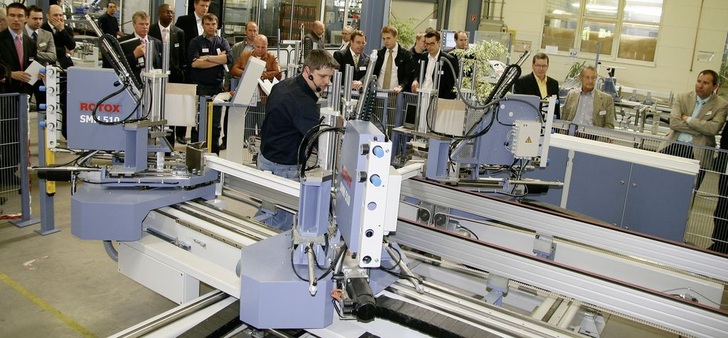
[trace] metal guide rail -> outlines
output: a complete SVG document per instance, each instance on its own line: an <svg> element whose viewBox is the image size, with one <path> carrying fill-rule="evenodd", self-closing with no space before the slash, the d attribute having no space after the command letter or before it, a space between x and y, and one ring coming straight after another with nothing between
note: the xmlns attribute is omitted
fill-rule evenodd
<svg viewBox="0 0 728 338"><path fill-rule="evenodd" d="M602 223L578 219L512 201L501 199L419 179L410 179L402 183L402 195L414 197L420 200L439 205L456 205L460 211L500 221L515 226L597 247L607 248L612 251L647 261L673 267L688 272L728 282L728 260L717 254L665 240L613 227Z"/></svg>
<svg viewBox="0 0 728 338"><path fill-rule="evenodd" d="M561 264L555 263L542 258L513 251L435 228L401 220L399 221L397 234L392 238L401 244L476 268L501 275L560 294L575 298L596 306L606 308L626 316L640 319L652 325L691 336L716 337L728 332L728 315L725 311L713 308L603 276L596 275Z"/></svg>

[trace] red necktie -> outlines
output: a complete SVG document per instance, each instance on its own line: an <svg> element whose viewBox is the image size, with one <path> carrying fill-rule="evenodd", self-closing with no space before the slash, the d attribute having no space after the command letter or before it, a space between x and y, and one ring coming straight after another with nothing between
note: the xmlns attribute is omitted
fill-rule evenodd
<svg viewBox="0 0 728 338"><path fill-rule="evenodd" d="M24 61L23 44L20 35L16 35L15 44L16 49L19 61L20 69L20 71L24 69L23 65Z"/></svg>

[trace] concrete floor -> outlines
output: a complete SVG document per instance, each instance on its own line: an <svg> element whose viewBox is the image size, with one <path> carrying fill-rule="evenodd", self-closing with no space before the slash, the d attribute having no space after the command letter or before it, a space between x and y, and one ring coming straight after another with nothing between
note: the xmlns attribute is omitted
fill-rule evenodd
<svg viewBox="0 0 728 338"><path fill-rule="evenodd" d="M113 334L176 306L173 302L169 301L119 273L116 264L106 253L100 241L84 241L72 236L70 226L70 183L59 183L53 200L55 213L55 227L61 231L43 237L34 230L40 229L40 223L20 228L6 220L0 220L0 337L103 337ZM35 114L31 114L31 165L37 164L37 143ZM33 177L32 198L32 215L37 218L40 212L37 182ZM74 158L69 155L58 155L57 164ZM10 202L3 206L8 213L18 206ZM8 196L7 189L0 187L5 196L20 200L17 196Z"/></svg>
<svg viewBox="0 0 728 338"><path fill-rule="evenodd" d="M54 200L55 214L55 227L62 231L43 237L34 231L41 226L37 224L21 229L5 220L0 220L0 337L103 337L120 331L176 306L174 303L158 295L117 272L116 263L108 257L101 242L80 240L70 233L70 184L58 184ZM672 336L659 331L612 317L601 337L657 337ZM40 208L36 185L33 189L33 215L37 217ZM71 160L71 155L60 155L56 163L63 163L65 156ZM31 149L37 149L37 143L31 138ZM35 121L31 121L31 127L35 126ZM37 155L32 158L37 162Z"/></svg>

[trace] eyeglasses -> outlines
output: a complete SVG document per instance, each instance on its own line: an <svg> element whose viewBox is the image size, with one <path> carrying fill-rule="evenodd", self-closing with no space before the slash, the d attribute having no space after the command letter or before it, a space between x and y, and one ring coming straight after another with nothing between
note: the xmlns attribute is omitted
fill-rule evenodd
<svg viewBox="0 0 728 338"><path fill-rule="evenodd" d="M437 42L425 42L425 45L428 46L432 46L437 44Z"/></svg>

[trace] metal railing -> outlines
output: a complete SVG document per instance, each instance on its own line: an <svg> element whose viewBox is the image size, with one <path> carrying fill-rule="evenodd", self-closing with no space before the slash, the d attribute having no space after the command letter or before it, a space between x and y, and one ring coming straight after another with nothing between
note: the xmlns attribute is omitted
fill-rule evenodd
<svg viewBox="0 0 728 338"><path fill-rule="evenodd" d="M13 93L9 94L0 94L0 219L11 219L13 224L19 227L24 227L38 222L31 219L30 198L29 151L29 97L25 94Z"/></svg>

